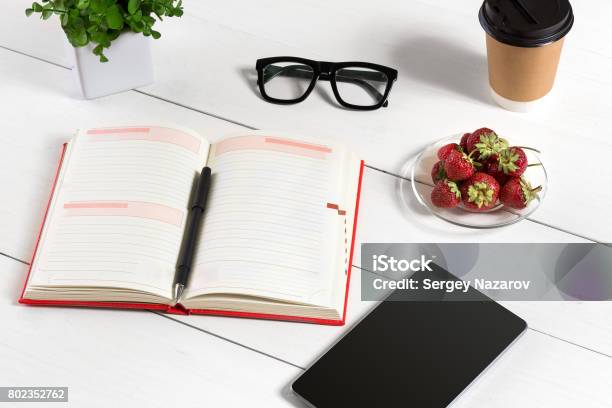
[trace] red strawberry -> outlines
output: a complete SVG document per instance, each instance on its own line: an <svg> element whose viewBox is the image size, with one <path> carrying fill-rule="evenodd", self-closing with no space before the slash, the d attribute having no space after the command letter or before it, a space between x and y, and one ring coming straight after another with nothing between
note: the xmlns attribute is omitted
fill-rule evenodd
<svg viewBox="0 0 612 408"><path fill-rule="evenodd" d="M541 185L535 188L532 188L531 184L522 177L515 177L509 179L502 187L500 195L500 201L506 206L517 209L523 209L534 199L538 198L538 194L542 189Z"/></svg>
<svg viewBox="0 0 612 408"><path fill-rule="evenodd" d="M471 156L457 150L453 150L448 155L444 162L444 169L448 178L454 181L458 181L467 179L473 175L475 170L475 163L471 157Z"/></svg>
<svg viewBox="0 0 612 408"><path fill-rule="evenodd" d="M503 185L511 177L503 173L503 171L499 169L498 155L496 154L487 160L483 168L486 173L492 176L497 180L500 185Z"/></svg>
<svg viewBox="0 0 612 408"><path fill-rule="evenodd" d="M433 167L431 172L431 176L434 183L435 183L446 178L446 174L444 170L444 161L443 160L436 162Z"/></svg>
<svg viewBox="0 0 612 408"><path fill-rule="evenodd" d="M455 182L445 179L446 180L441 180L436 183L431 193L431 198L432 202L436 207L449 208L456 207L461 201L461 194L459 188Z"/></svg>
<svg viewBox="0 0 612 408"><path fill-rule="evenodd" d="M478 211L485 211L495 206L499 197L500 186L498 182L491 176L485 173L477 172L462 184L460 189L463 203L466 208Z"/></svg>
<svg viewBox="0 0 612 408"><path fill-rule="evenodd" d="M495 133L492 129L486 128L480 128L471 133L466 140L466 153L470 153L472 151L476 149L476 143L480 142L480 136L482 135L495 134Z"/></svg>
<svg viewBox="0 0 612 408"><path fill-rule="evenodd" d="M519 177L524 173L528 165L528 160L524 150L520 147L513 146L506 149L499 154L498 161L498 170L511 177Z"/></svg>
<svg viewBox="0 0 612 408"><path fill-rule="evenodd" d="M462 137L460 141L460 146L464 152L468 153L467 146L467 141L469 137L470 135L471 137L471 133L465 133Z"/></svg>
<svg viewBox="0 0 612 408"><path fill-rule="evenodd" d="M445 160L449 153L454 150L459 150L461 149L459 145L455 143L451 143L446 145L445 145L440 148L437 153L438 158L441 160Z"/></svg>
<svg viewBox="0 0 612 408"><path fill-rule="evenodd" d="M465 150L468 154L474 151L478 152L473 156L477 159L482 160L487 159L493 155L500 152L508 147L508 143L505 139L501 138L492 130L488 128L480 128L473 132L467 139L466 143L467 149Z"/></svg>

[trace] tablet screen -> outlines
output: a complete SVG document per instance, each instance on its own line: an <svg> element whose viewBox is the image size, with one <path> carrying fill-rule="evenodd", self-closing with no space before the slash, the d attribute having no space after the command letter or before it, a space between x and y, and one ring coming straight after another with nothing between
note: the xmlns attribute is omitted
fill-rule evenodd
<svg viewBox="0 0 612 408"><path fill-rule="evenodd" d="M355 407L446 407L526 329L526 323L514 314L475 290L469 289L482 297L482 301L384 301L368 315L292 384L293 391L317 408L348 406ZM439 267L434 270L443 278L457 279ZM469 293L472 300L475 293Z"/></svg>

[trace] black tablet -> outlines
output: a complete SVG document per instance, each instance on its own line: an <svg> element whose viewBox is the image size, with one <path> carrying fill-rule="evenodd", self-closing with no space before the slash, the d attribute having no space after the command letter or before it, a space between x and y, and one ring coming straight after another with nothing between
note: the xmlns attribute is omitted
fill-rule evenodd
<svg viewBox="0 0 612 408"><path fill-rule="evenodd" d="M527 326L523 320L476 290L472 289L466 295L471 300L417 301L404 299L397 302L398 290L377 307L339 341L292 384L293 391L315 408L340 407L446 407L510 345L524 332ZM446 271L436 266L437 279L458 279Z"/></svg>

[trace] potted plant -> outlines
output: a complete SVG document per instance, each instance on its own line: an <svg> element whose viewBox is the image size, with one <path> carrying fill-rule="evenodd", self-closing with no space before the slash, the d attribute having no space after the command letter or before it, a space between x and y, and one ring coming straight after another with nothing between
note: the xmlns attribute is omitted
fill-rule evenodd
<svg viewBox="0 0 612 408"><path fill-rule="evenodd" d="M83 97L89 99L122 91L145 85L153 81L153 74L149 38L159 39L161 34L153 28L154 24L166 17L180 17L183 13L182 0L41 0L25 10L26 15L39 14L44 21L54 15L58 16L63 30L66 35L73 64L72 69L75 80Z"/></svg>

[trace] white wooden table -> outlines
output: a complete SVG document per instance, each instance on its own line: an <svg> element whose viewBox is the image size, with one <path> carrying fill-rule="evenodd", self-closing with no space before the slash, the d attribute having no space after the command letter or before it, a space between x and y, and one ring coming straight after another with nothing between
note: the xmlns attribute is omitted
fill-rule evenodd
<svg viewBox="0 0 612 408"><path fill-rule="evenodd" d="M300 406L285 387L318 355L374 305L360 300L359 254L357 250L346 327L335 327L215 317L176 317L144 312L23 307L15 303L25 276L60 145L75 128L102 125L171 122L190 127L215 140L232 131L248 128L285 129L340 140L355 148L371 167L365 172L357 242L612 242L612 221L609 217L612 135L608 122L612 114L612 46L606 21L612 12L612 3L604 0L575 1L576 24L566 41L553 99L539 111L525 115L507 112L494 106L487 93L484 37L476 18L479 0L354 1L186 1L184 18L165 21L160 27L164 37L153 45L157 81L149 87L91 101L74 99L62 33L57 22L44 22L23 16L29 0L4 2L0 16L0 278L0 386L56 385L70 387L70 404L75 407L142 406ZM551 178L546 201L531 219L506 228L480 231L451 226L413 207L401 207L397 193L398 178L373 168L396 174L404 161L435 139L486 125L543 149ZM506 303L531 325L525 336L456 402L456 407L612 407L612 303ZM337 108L324 82L306 102L289 107L264 103L254 90L254 63L258 57L290 55L329 60L364 60L396 67L400 73L388 107L374 112L355 112Z"/></svg>

